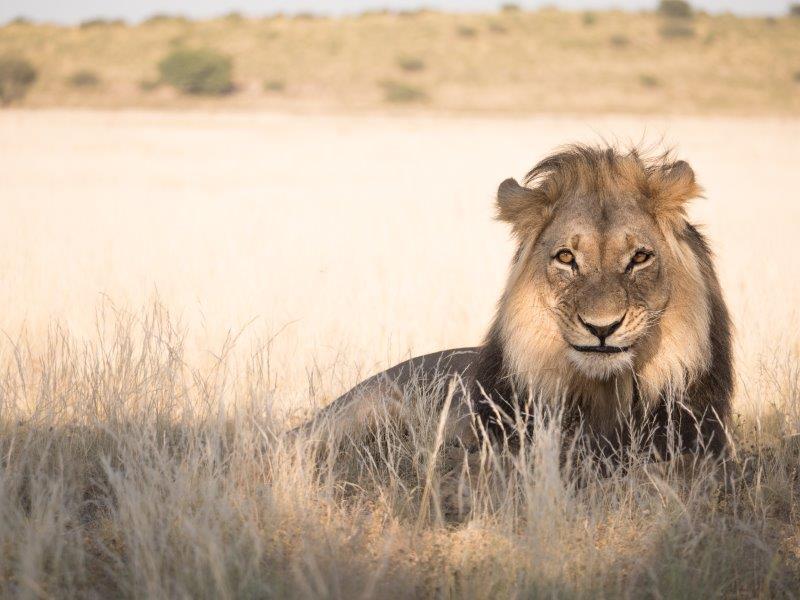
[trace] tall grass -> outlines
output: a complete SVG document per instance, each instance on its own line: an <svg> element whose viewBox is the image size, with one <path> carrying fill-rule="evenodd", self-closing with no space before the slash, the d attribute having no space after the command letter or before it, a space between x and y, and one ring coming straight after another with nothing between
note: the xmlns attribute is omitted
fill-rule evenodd
<svg viewBox="0 0 800 600"><path fill-rule="evenodd" d="M80 340L54 325L45 340L33 340L24 334L3 340L0 357L0 595L7 597L369 597L694 597L792 595L800 572L790 549L796 518L798 447L781 440L784 433L797 430L800 370L794 361L768 371L770 410L737 425L739 469L726 483L718 472L698 466L689 477L683 468L634 462L630 469L599 478L588 464L576 466L580 478L559 468L559 430L539 424L533 442L514 455L486 446L472 456L443 442L438 415L424 392L408 399L399 422L382 415L368 437L345 436L326 426L322 453L304 437L285 438L286 421L272 409L279 394L265 351L235 361L235 337L229 338L207 366L192 366L186 356L187 331L157 303L137 314L101 307L94 336ZM466 491L468 506L449 506L443 490L455 481Z"/></svg>

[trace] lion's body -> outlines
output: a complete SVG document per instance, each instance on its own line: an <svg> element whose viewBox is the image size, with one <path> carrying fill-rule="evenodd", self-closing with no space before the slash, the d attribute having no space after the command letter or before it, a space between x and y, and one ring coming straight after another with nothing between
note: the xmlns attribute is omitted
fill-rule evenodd
<svg viewBox="0 0 800 600"><path fill-rule="evenodd" d="M561 408L565 429L583 434L602 454L615 454L637 440L661 453L701 450L724 453L733 382L730 322L706 240L685 218L684 203L700 193L692 171L685 163L642 159L637 153L575 146L544 160L529 173L523 188L511 179L501 185L498 195L499 218L511 223L519 245L496 317L482 346L433 353L400 364L365 381L333 403L325 414L337 414L349 428L363 422L366 413L378 406L392 407L409 399L408 389L434 379L448 383L438 391L455 399L452 435L467 437L467 431L514 437L508 426L534 402ZM466 427L470 414L479 420L479 427Z"/></svg>

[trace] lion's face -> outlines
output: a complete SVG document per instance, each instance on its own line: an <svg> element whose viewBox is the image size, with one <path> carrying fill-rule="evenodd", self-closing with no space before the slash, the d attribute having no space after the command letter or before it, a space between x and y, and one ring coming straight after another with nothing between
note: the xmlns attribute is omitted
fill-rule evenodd
<svg viewBox="0 0 800 600"><path fill-rule="evenodd" d="M631 196L599 199L591 194L578 194L561 202L558 211L536 241L530 257L533 277L537 279L542 302L549 312L563 340L565 356L575 367L589 377L604 378L630 368L637 353L645 345L669 299L668 250L653 218L640 208L642 202Z"/></svg>
<svg viewBox="0 0 800 600"><path fill-rule="evenodd" d="M641 391L654 398L664 387L679 388L707 356L709 319L704 280L696 257L686 242L685 203L700 192L691 169L685 162L644 161L634 151L624 155L613 150L577 146L543 160L527 176L524 188L511 178L502 183L498 192L498 217L511 224L520 245L498 313L497 330L503 341L506 368L523 383L537 381L537 389L556 390L567 384L616 379L616 374L635 372Z"/></svg>

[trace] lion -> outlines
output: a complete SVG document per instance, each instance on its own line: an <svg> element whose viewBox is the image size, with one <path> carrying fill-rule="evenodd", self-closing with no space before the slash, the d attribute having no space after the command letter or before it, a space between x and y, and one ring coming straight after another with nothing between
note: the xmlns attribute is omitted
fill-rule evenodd
<svg viewBox="0 0 800 600"><path fill-rule="evenodd" d="M728 447L727 424L730 417L734 375L731 351L731 323L706 238L687 219L686 204L702 192L691 166L667 153L651 157L636 149L570 145L538 162L520 184L514 179L503 180L496 195L497 218L510 225L517 247L495 317L481 346L441 351L407 360L360 383L331 404L317 417L349 433L363 426L376 409L397 412L409 396L408 387L435 380L458 384L438 386L440 399L449 396L447 435L468 445L483 437L514 440L520 415L531 416L530 402L560 405L564 432L582 436L602 456L618 456L631 446L644 443L659 457L686 453L723 457Z"/></svg>

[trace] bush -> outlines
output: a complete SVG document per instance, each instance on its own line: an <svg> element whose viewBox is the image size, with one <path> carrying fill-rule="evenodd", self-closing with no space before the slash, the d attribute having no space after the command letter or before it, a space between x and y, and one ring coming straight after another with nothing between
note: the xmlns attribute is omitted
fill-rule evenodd
<svg viewBox="0 0 800 600"><path fill-rule="evenodd" d="M616 34L611 36L610 41L611 45L618 48L622 48L627 47L630 43L630 39L626 36L622 34Z"/></svg>
<svg viewBox="0 0 800 600"><path fill-rule="evenodd" d="M661 37L666 39L687 38L692 38L695 34L695 30L691 25L680 22L669 22L662 26L659 30Z"/></svg>
<svg viewBox="0 0 800 600"><path fill-rule="evenodd" d="M505 3L500 6L502 12L518 12L520 11L520 7L518 4L514 3Z"/></svg>
<svg viewBox="0 0 800 600"><path fill-rule="evenodd" d="M0 57L0 104L6 105L23 98L37 77L37 72L31 63L23 58L11 56L7 56Z"/></svg>
<svg viewBox="0 0 800 600"><path fill-rule="evenodd" d="M471 26L462 25L457 28L456 32L459 36L465 38L472 38L476 37L478 32L477 29Z"/></svg>
<svg viewBox="0 0 800 600"><path fill-rule="evenodd" d="M800 70L796 71L795 71L793 75L793 81L796 83L800 83Z"/></svg>
<svg viewBox="0 0 800 600"><path fill-rule="evenodd" d="M231 92L234 86L231 79L232 63L230 58L211 49L204 49L188 50L184 49L173 51L159 63L158 67L162 80L184 93L198 95L223 95Z"/></svg>
<svg viewBox="0 0 800 600"><path fill-rule="evenodd" d="M800 17L800 3L794 3L789 6L789 15L795 17Z"/></svg>
<svg viewBox="0 0 800 600"><path fill-rule="evenodd" d="M263 82L263 87L264 91L269 92L277 93L285 91L286 87L285 81L280 79L268 79Z"/></svg>
<svg viewBox="0 0 800 600"><path fill-rule="evenodd" d="M658 7L658 13L666 17L677 18L689 18L693 16L693 12L690 3L684 0L661 0Z"/></svg>
<svg viewBox="0 0 800 600"><path fill-rule="evenodd" d="M585 26L591 26L597 23L597 17L595 13L591 12L585 12L582 16L582 21Z"/></svg>
<svg viewBox="0 0 800 600"><path fill-rule="evenodd" d="M379 84L383 88L385 101L392 103L410 103L423 101L427 99L427 95L421 88L402 82L391 80L385 80Z"/></svg>
<svg viewBox="0 0 800 600"><path fill-rule="evenodd" d="M82 69L75 72L67 79L67 83L73 87L80 88L97 87L100 83L100 78L95 72L86 69Z"/></svg>
<svg viewBox="0 0 800 600"><path fill-rule="evenodd" d="M189 23L189 19L181 15L168 14L164 13L157 13L143 21L143 24L148 25L155 25L163 23L177 23L184 24Z"/></svg>
<svg viewBox="0 0 800 600"><path fill-rule="evenodd" d="M397 62L398 66L403 70L407 72L418 72L424 70L425 64L423 60L419 58L415 57L405 56L407 57L400 57Z"/></svg>
<svg viewBox="0 0 800 600"><path fill-rule="evenodd" d="M641 74L639 77L639 81L642 86L646 88L656 88L661 86L660 82L658 78L653 75L649 74Z"/></svg>
<svg viewBox="0 0 800 600"><path fill-rule="evenodd" d="M113 19L95 18L87 20L81 22L79 26L82 29L86 29L102 27L109 26L125 26L125 21L121 19Z"/></svg>

